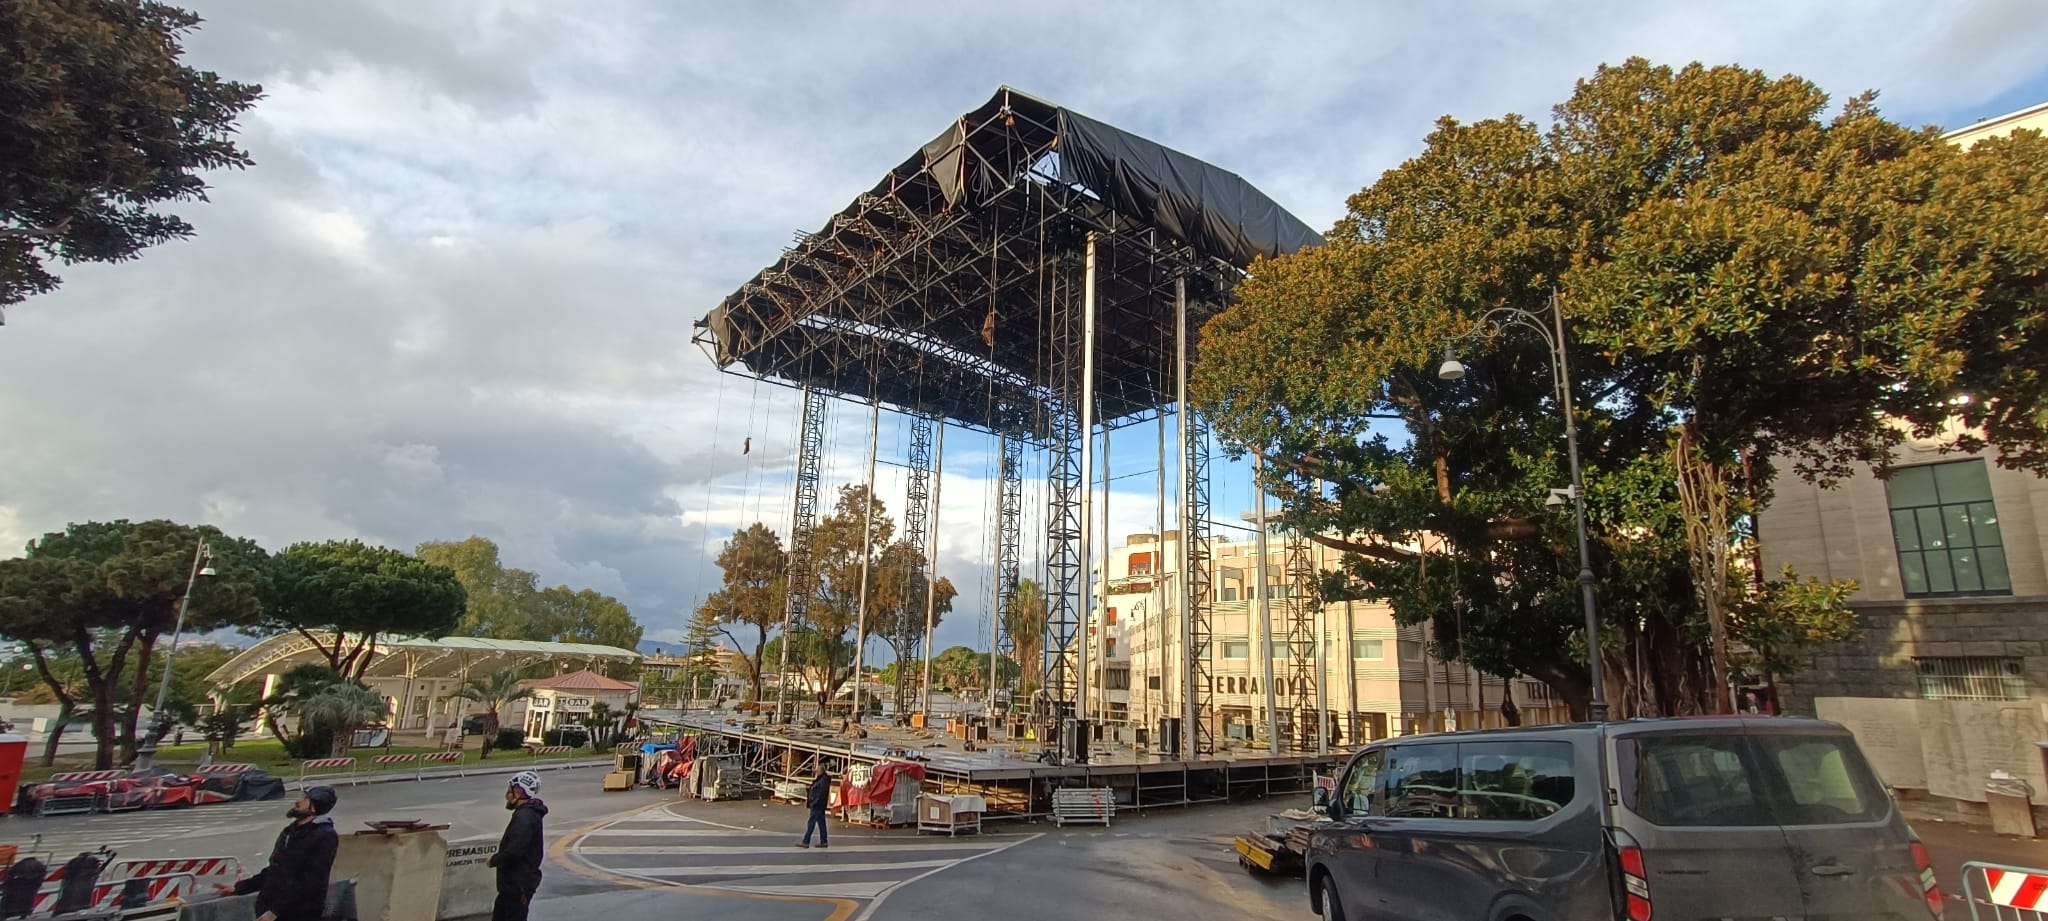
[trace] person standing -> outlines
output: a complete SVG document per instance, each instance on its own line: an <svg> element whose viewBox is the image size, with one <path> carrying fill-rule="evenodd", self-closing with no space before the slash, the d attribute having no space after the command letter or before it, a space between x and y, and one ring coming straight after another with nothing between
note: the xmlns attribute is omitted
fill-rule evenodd
<svg viewBox="0 0 2048 921"><path fill-rule="evenodd" d="M278 836L265 869L231 886L215 886L222 896L255 894L256 921L320 921L324 913L330 874L338 848L338 835L328 814L339 800L331 786L307 787L287 813L293 820Z"/></svg>
<svg viewBox="0 0 2048 921"><path fill-rule="evenodd" d="M496 869L497 895L492 914L493 921L526 921L531 901L542 879L541 864L544 851L543 820L549 809L539 798L540 778L534 771L521 771L510 779L505 798L506 808L513 812L496 853L488 860L488 865Z"/></svg>
<svg viewBox="0 0 2048 921"><path fill-rule="evenodd" d="M806 802L809 814L803 838L797 847L809 848L813 830L818 834L817 848L829 848L826 815L829 806L832 778L829 770L822 765L807 791Z"/></svg>

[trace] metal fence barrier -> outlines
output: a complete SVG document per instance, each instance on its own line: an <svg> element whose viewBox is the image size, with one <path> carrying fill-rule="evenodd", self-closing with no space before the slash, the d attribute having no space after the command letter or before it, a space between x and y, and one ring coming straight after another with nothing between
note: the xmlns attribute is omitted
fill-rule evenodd
<svg viewBox="0 0 2048 921"><path fill-rule="evenodd" d="M338 757L300 761L299 781L303 789L307 776L317 774L328 774L332 775L347 774L351 785L356 784L357 759L352 757Z"/></svg>
<svg viewBox="0 0 2048 921"><path fill-rule="evenodd" d="M1983 862L1970 862L1963 865L1963 896L1969 908L1972 921L2048 921L2048 870L2015 867Z"/></svg>

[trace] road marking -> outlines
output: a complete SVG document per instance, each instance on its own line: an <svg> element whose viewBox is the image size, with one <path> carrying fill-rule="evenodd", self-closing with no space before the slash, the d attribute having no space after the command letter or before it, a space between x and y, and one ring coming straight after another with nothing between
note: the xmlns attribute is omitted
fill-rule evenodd
<svg viewBox="0 0 2048 921"><path fill-rule="evenodd" d="M754 854L772 854L813 860L813 856L802 853L805 849L797 848L789 843L775 846L721 846L717 845L635 846L578 846L578 852L586 855L609 856L663 854L687 855ZM966 851L977 852L989 850L991 846L947 843L933 844L912 844L895 845L844 845L813 849L838 853L902 853L908 851ZM589 837L604 837L610 833L604 832Z"/></svg>
<svg viewBox="0 0 2048 921"><path fill-rule="evenodd" d="M776 864L729 865L718 866L636 867L630 871L638 875L661 878L736 876L795 875L809 876L814 874L870 872L950 866L960 861L954 860L925 860L920 861L844 864L814 864L799 866Z"/></svg>
<svg viewBox="0 0 2048 921"><path fill-rule="evenodd" d="M997 848L952 862L946 865L932 869L892 886L876 895L866 908L854 921L869 921L890 894L900 888L917 882L951 867L1002 852L1036 839L1042 837L1043 832L1016 840Z"/></svg>
<svg viewBox="0 0 2048 921"><path fill-rule="evenodd" d="M549 850L553 861L578 875L635 888L650 889L673 887L677 884L607 870L582 859L573 845L584 837L605 827L664 807L656 806L636 808L584 826L557 840ZM767 894L718 889L704 888L706 894L747 900L826 905L833 909L823 921L847 921L859 906L858 902L850 899L809 896Z"/></svg>

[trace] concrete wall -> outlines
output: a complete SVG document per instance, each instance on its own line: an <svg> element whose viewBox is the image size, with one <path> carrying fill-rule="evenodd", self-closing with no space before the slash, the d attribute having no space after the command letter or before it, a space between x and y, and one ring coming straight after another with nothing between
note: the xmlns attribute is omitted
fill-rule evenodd
<svg viewBox="0 0 2048 921"><path fill-rule="evenodd" d="M447 855L447 843L437 831L420 831L386 834L349 834L341 836L331 877L358 879L357 898L360 921L436 921Z"/></svg>
<svg viewBox="0 0 2048 921"><path fill-rule="evenodd" d="M496 872L486 862L499 849L496 836L457 840L448 844L437 918L454 919L490 915L496 895Z"/></svg>

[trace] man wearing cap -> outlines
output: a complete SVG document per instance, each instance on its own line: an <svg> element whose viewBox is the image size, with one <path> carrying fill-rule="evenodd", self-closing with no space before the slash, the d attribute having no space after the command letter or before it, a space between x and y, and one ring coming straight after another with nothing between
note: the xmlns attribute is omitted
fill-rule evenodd
<svg viewBox="0 0 2048 921"><path fill-rule="evenodd" d="M231 886L216 886L223 896L255 893L256 921L320 921L324 911L330 876L338 844L338 835L328 814L338 802L332 787L316 786L305 789L287 813L293 820L279 835L264 870Z"/></svg>
<svg viewBox="0 0 2048 921"><path fill-rule="evenodd" d="M543 821L549 809L539 798L540 777L532 771L522 771L511 778L505 796L506 808L513 812L496 853L487 862L496 869L497 895L492 915L493 921L526 921L531 900L541 881L541 863L544 850Z"/></svg>

